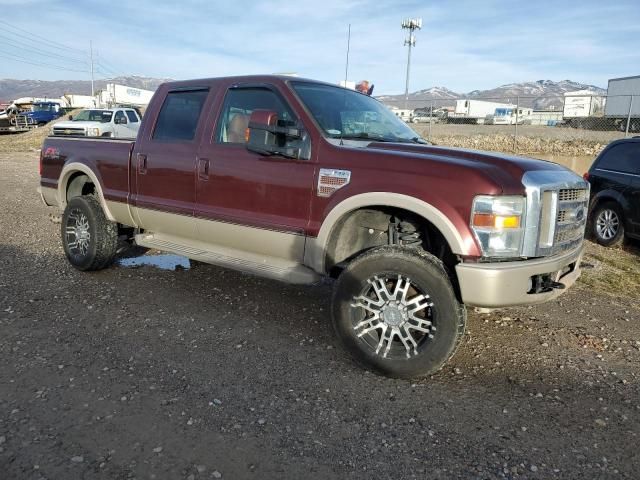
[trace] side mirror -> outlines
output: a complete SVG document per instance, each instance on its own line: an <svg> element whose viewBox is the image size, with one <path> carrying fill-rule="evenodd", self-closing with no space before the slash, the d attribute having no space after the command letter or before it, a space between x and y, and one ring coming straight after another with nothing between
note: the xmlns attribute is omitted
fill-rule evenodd
<svg viewBox="0 0 640 480"><path fill-rule="evenodd" d="M69 115L68 118L69 121L72 121L73 119L73 115Z"/></svg>
<svg viewBox="0 0 640 480"><path fill-rule="evenodd" d="M125 118L115 118L114 123L117 124L127 124L127 119Z"/></svg>
<svg viewBox="0 0 640 480"><path fill-rule="evenodd" d="M303 152L303 144L305 135L303 130L296 126L283 125L275 111L257 109L253 111L250 117L247 132L246 146L248 150L264 155L278 155L295 159L308 158L307 154Z"/></svg>

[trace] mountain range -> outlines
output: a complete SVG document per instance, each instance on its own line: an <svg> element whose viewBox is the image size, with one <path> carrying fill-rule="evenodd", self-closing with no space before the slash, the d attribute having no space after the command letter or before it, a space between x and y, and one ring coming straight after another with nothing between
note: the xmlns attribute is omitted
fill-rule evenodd
<svg viewBox="0 0 640 480"><path fill-rule="evenodd" d="M520 105L540 110L562 108L564 93L581 90L587 90L596 95L605 95L607 90L596 86L574 82L570 80L555 81L549 80L540 80L536 81L506 84L492 89L484 90L474 90L467 93L461 93L455 92L445 87L432 87L409 94L408 108L428 107L434 100L434 106L442 106L452 104L451 100L462 99L485 99L489 101L511 103L515 104L520 96ZM376 97L387 105L404 108L405 95L385 95Z"/></svg>
<svg viewBox="0 0 640 480"><path fill-rule="evenodd" d="M91 95L91 82L88 80L64 80L50 81L32 80L0 79L0 101L11 101L21 97L45 97L58 98L65 94ZM94 90L97 91L106 88L106 83L116 83L131 87L155 91L160 84L172 79L164 79L136 76L125 76L109 79L103 79L94 81Z"/></svg>
<svg viewBox="0 0 640 480"><path fill-rule="evenodd" d="M599 87L566 80L559 81L545 80L528 82L513 83L486 90L474 90L467 93L455 92L445 87L433 87L410 93L408 108L428 107L433 100L437 107L453 104L452 100L469 98L484 99L515 104L519 96L521 106L542 110L562 108L564 92L587 90L596 95L606 94L606 90ZM53 81L0 79L0 101L9 101L22 97L46 97L57 98L67 93L85 95L91 94L91 82L86 80L63 80ZM155 90L161 83L172 80L137 76L127 76L95 81L94 90L104 89L107 83L116 83L136 88ZM376 98L388 105L404 108L404 95L383 95Z"/></svg>

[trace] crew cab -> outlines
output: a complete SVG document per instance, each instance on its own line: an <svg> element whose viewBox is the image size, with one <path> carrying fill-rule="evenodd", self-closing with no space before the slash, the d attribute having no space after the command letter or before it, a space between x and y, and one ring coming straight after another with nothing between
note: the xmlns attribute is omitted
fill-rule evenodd
<svg viewBox="0 0 640 480"><path fill-rule="evenodd" d="M136 140L47 137L42 147L40 192L44 203L62 210L61 235L63 249L70 263L79 270L97 270L110 265L117 251L119 238L202 261L292 283L313 284L326 277L335 278L331 320L338 339L361 364L389 376L411 378L436 372L453 354L465 331L466 306L494 308L543 302L557 297L578 279L589 196L589 184L566 168L549 162L478 151L431 146L377 100L357 92L316 81L280 76L248 76L172 82L161 85L152 99Z"/></svg>
<svg viewBox="0 0 640 480"><path fill-rule="evenodd" d="M135 138L140 127L141 119L138 113L135 109L125 109L115 108L113 109L89 109L81 110L75 117L70 115L68 121L59 122L54 125L52 130L53 136L73 136L96 137L123 138Z"/></svg>

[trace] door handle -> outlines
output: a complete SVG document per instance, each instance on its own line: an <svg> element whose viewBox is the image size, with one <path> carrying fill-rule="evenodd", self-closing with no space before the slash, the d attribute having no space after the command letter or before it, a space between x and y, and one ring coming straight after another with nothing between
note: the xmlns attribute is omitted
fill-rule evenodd
<svg viewBox="0 0 640 480"><path fill-rule="evenodd" d="M198 177L200 180L207 181L209 177L209 160L204 158L200 158L199 160L198 158Z"/></svg>
<svg viewBox="0 0 640 480"><path fill-rule="evenodd" d="M138 173L142 175L147 173L147 155L145 154L138 153L137 155Z"/></svg>

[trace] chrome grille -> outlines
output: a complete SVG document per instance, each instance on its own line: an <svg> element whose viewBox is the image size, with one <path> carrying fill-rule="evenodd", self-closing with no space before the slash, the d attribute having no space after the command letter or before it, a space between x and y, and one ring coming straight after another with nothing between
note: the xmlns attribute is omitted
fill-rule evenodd
<svg viewBox="0 0 640 480"><path fill-rule="evenodd" d="M566 221L567 215L567 211L565 210L560 210L557 215L556 222L559 224L563 223Z"/></svg>
<svg viewBox="0 0 640 480"><path fill-rule="evenodd" d="M544 255L553 255L574 248L581 243L584 233L586 225L588 208L588 189L561 189L557 190L557 213L555 217L555 221L552 245L547 245L544 251Z"/></svg>
<svg viewBox="0 0 640 480"><path fill-rule="evenodd" d="M75 128L53 127L53 134L56 136L85 136L86 134L84 128Z"/></svg>
<svg viewBox="0 0 640 480"><path fill-rule="evenodd" d="M569 202L580 201L584 200L587 190L579 189L560 189L558 193L558 202Z"/></svg>

